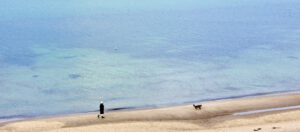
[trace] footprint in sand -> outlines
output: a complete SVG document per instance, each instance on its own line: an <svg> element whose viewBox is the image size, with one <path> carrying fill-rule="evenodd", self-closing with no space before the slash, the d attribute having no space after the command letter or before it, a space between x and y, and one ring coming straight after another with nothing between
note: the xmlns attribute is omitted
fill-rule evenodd
<svg viewBox="0 0 300 132"><path fill-rule="evenodd" d="M279 129L281 127L272 127L272 129Z"/></svg>
<svg viewBox="0 0 300 132"><path fill-rule="evenodd" d="M258 129L254 129L253 131L260 131L262 129L260 128L256 128Z"/></svg>

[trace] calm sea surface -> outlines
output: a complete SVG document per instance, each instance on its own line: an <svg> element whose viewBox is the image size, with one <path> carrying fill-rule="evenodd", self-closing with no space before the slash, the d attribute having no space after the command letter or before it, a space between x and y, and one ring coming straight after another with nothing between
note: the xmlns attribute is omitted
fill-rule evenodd
<svg viewBox="0 0 300 132"><path fill-rule="evenodd" d="M0 118L6 118L24 116L37 116L92 111L98 109L99 97L103 97L107 108L126 107L158 106L183 103L194 101L279 91L300 90L300 0L174 0L164 1L114 0L110 1L102 0L79 0L71 1L55 0L51 1L29 0L3 0L0 5Z"/></svg>

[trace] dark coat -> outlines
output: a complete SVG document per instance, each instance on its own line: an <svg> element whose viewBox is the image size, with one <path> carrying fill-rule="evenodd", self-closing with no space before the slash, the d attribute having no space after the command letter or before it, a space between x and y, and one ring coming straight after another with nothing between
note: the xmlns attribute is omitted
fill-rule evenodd
<svg viewBox="0 0 300 132"><path fill-rule="evenodd" d="M102 102L99 107L100 114L104 114L104 104Z"/></svg>

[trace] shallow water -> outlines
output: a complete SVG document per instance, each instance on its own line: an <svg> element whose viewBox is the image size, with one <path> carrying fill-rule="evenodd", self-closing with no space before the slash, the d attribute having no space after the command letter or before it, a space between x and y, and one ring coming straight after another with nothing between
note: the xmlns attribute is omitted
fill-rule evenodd
<svg viewBox="0 0 300 132"><path fill-rule="evenodd" d="M4 0L0 6L0 118L21 116L26 117L80 112L97 110L99 101L99 96L103 97L107 108L126 107L157 106L218 98L222 98L268 92L296 90L300 90L300 9L300 2L296 0L263 0L257 1L237 0L217 1L177 0L170 2L153 1L149 2L142 2L133 0L119 1L76 1L71 3L66 1L52 1L42 2L35 0L20 0L19 4Z"/></svg>

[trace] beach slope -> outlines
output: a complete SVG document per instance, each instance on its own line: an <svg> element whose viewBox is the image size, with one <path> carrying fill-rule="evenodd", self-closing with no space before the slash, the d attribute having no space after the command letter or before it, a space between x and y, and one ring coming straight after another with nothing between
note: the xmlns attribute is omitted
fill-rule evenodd
<svg viewBox="0 0 300 132"><path fill-rule="evenodd" d="M206 102L202 102L203 106L201 110L195 110L192 105L177 106L164 108L139 110L118 111L106 113L106 119L97 119L97 113L78 114L46 118L32 119L21 121L0 124L0 132L29 132L34 131L57 132L81 132L85 131L92 132L97 132L101 131L110 132L114 131L135 132L172 131L189 131L212 132L237 132L244 131L242 132L262 131L267 132L271 131L282 132L300 132L300 93L286 93L284 94L269 95L261 96L240 98Z"/></svg>

